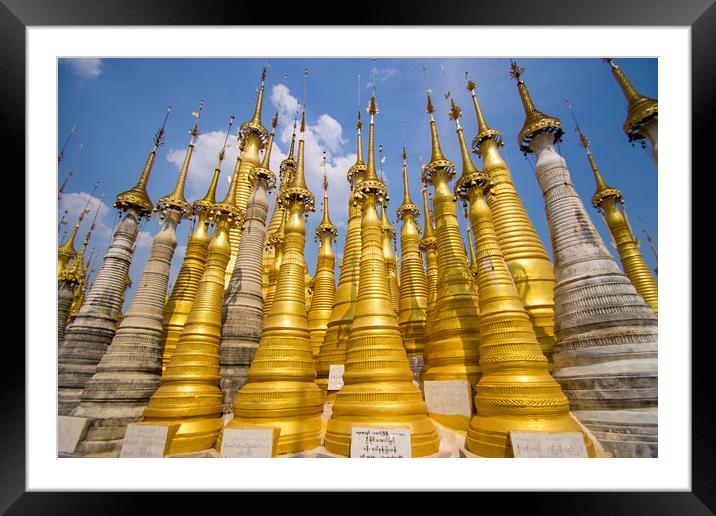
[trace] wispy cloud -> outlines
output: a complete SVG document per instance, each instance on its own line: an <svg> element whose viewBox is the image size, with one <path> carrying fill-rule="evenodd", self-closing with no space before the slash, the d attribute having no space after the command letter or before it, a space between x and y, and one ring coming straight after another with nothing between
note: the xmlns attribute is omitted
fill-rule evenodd
<svg viewBox="0 0 716 516"><path fill-rule="evenodd" d="M391 67L382 69L380 68L376 68L375 73L375 81L376 85L383 83L398 76L400 72L396 69ZM373 87L373 81L371 80L365 85L369 89Z"/></svg>
<svg viewBox="0 0 716 516"><path fill-rule="evenodd" d="M100 76L103 72L103 63L101 59L97 58L70 58L68 59L62 59L61 62L70 68L71 71L79 78L83 80L94 79Z"/></svg>
<svg viewBox="0 0 716 516"><path fill-rule="evenodd" d="M321 207L323 168L323 151L326 150L326 173L329 183L329 209L333 223L340 228L345 227L347 216L346 208L350 189L346 177L346 171L355 163L356 154L344 148L346 141L343 137L342 125L328 113L322 113L316 117L313 123L307 120L304 149L305 173L307 184L316 197L316 212L320 211ZM288 149L292 137L294 117L302 108L297 98L290 94L289 88L285 84L273 85L270 97L271 104L277 109L280 100L279 119L282 128L276 138ZM273 170L279 169L277 161ZM272 164L275 157L272 153Z"/></svg>

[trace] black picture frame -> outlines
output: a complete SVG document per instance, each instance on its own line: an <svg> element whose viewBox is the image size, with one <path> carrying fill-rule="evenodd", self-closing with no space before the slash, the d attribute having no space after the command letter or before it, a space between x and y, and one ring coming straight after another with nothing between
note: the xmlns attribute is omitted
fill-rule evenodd
<svg viewBox="0 0 716 516"><path fill-rule="evenodd" d="M0 0L0 50L3 123L0 127L0 142L20 160L15 169L24 168L25 100L25 30L27 26L98 25L234 25L270 23L280 25L325 23L331 25L467 25L648 26L691 26L692 92L692 130L692 164L710 175L714 165L706 165L713 145L711 128L716 106L716 10L713 0L690 0L682 3L671 0L545 0L489 2L474 0L363 2L331 20L336 5L320 0L274 10L264 17L267 6L260 3L175 0ZM666 342L661 345L677 346L692 354L692 490L688 492L660 492L503 493L474 493L458 497L467 503L466 510L479 510L478 504L506 504L512 513L523 508L530 513L577 514L712 514L716 509L716 436L710 376L712 344L705 340L692 347L690 342ZM3 344L4 363L0 375L0 512L11 514L124 514L151 506L139 494L123 492L82 493L25 492L25 366L25 351L13 338ZM271 514L303 504L316 511L325 506L316 493L298 498L295 492L285 499L265 494L241 493L242 503L253 505L263 496L271 496ZM372 495L353 493L340 501L347 514L372 514L383 503L371 500ZM186 504L189 495L182 493L157 494L164 513ZM218 493L202 493L203 500L210 501L206 511L215 512L221 503L235 504L236 497ZM424 506L426 492L399 497L403 513ZM690 177L690 171L658 171L679 180ZM451 513L457 512L451 498L445 499ZM439 493L432 496L458 498L456 494ZM555 56L561 45L569 42L555 42ZM31 193L25 190L25 199L29 207ZM700 269L698 258L692 265L694 271ZM25 268L25 277L32 272Z"/></svg>

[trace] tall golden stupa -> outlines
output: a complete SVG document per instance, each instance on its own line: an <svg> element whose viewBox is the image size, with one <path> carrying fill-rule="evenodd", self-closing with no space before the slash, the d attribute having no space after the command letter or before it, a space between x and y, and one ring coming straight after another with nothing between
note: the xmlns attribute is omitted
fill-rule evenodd
<svg viewBox="0 0 716 516"><path fill-rule="evenodd" d="M434 186L433 210L435 215L438 262L438 269L436 289L436 303L427 325L426 364L423 381L466 380L473 386L480 376L479 357L479 343L480 339L478 298L467 263L466 253L460 235L456 206L448 182L455 174L454 163L444 158L440 145L435 120L433 114L435 110L429 94L427 100L427 109L430 119L432 150L431 159L423 171L423 178ZM451 420L444 423L451 425L456 424Z"/></svg>
<svg viewBox="0 0 716 516"><path fill-rule="evenodd" d="M354 194L362 205L360 279L357 298L346 356L344 385L337 395L326 430L325 447L332 453L349 456L353 427L410 428L412 456L425 456L438 452L439 439L436 429L427 414L427 408L418 387L412 382L413 376L409 366L396 314L391 301L383 251L383 230L376 206L385 200L387 192L384 182L377 178L375 166L375 138L374 117L378 111L374 95L370 101L368 111L370 115L368 161L365 177L357 185Z"/></svg>
<svg viewBox="0 0 716 516"><path fill-rule="evenodd" d="M314 357L318 356L320 349L325 337L328 322L331 316L336 290L334 274L335 262L335 256L332 246L337 236L337 228L330 220L328 204L328 179L325 172L325 153L323 165L324 169L323 186L324 191L323 202L323 217L321 222L315 229L315 239L320 245L317 260L316 272L313 281L313 293L310 308L308 312L308 321L312 350Z"/></svg>
<svg viewBox="0 0 716 516"><path fill-rule="evenodd" d="M283 194L286 213L284 233L284 253L272 306L265 323L258 349L248 373L248 383L237 392L233 408L234 417L227 425L227 429L245 426L280 427L280 434L276 451L280 454L312 449L320 445L321 414L325 396L315 382L316 374L309 333L305 299L305 267L304 252L306 231L303 214L314 209L314 197L306 185L304 173L305 108L301 122L301 137L298 144L298 156L295 175ZM221 438L216 447L221 446Z"/></svg>

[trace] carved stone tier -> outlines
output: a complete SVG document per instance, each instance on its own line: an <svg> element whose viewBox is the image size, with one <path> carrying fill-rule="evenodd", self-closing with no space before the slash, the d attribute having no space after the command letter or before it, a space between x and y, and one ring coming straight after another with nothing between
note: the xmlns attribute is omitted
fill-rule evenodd
<svg viewBox="0 0 716 516"><path fill-rule="evenodd" d="M111 244L89 293L71 325L67 329L59 353L59 365L58 384L59 390L58 411L60 415L69 415L79 403L81 394L86 383L96 371L96 366L101 359L115 334L121 309L124 292L127 286L128 271L133 255L135 242L138 232L139 208L130 207L114 233Z"/></svg>
<svg viewBox="0 0 716 516"><path fill-rule="evenodd" d="M220 358L221 376L220 384L223 396L223 414L232 413L233 402L237 391L246 384L248 370L258 347L263 327L262 262L268 207L266 178L259 178L256 183L256 187L249 201L244 229L234 268L229 285L225 293L222 311L222 326Z"/></svg>

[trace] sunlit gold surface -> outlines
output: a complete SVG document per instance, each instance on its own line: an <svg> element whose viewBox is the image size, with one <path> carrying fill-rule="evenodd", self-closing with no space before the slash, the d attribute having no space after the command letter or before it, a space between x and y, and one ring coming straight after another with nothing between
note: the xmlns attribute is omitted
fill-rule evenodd
<svg viewBox="0 0 716 516"><path fill-rule="evenodd" d="M312 351L314 358L318 355L326 333L327 325L331 315L336 290L334 274L335 262L335 255L331 246L337 236L337 227L330 221L328 206L328 184L327 179L324 175L323 218L321 224L315 229L315 236L320 245L317 260L316 273L313 279L312 298L310 308L307 315Z"/></svg>
<svg viewBox="0 0 716 516"><path fill-rule="evenodd" d="M642 134L641 129L652 120L658 118L658 100L641 95L634 87L618 65L615 64L611 58L607 60L616 79L628 103L627 117L623 125L624 132L626 133L630 141L638 140L648 138L648 134Z"/></svg>
<svg viewBox="0 0 716 516"><path fill-rule="evenodd" d="M426 181L421 178L423 202L424 222L423 237L420 242L420 250L425 254L425 264L427 287L427 314L429 314L434 310L437 294L436 290L438 274L437 247L437 239L435 236L434 224L430 215L430 205L428 199Z"/></svg>
<svg viewBox="0 0 716 516"><path fill-rule="evenodd" d="M476 413L471 419L466 441L469 451L485 457L513 457L509 436L510 431L580 432L580 427L569 415L569 402L558 384L549 373L547 360L541 350L528 315L525 310L501 250L492 220L490 209L483 195L490 186L489 176L475 167L470 158L459 121L460 109L452 102L451 117L455 120L463 158L463 172L455 187L457 196L468 199L471 225L476 238L477 277L480 309L480 361L482 376L477 384L475 397ZM587 438L584 445L592 445Z"/></svg>
<svg viewBox="0 0 716 516"><path fill-rule="evenodd" d="M287 213L284 238L284 254L271 310L265 323L258 349L248 373L248 383L237 392L233 408L234 417L225 428L245 426L281 427L277 449L278 454L296 452L317 447L320 443L321 415L325 395L314 381L316 375L310 340L305 303L305 269L304 252L306 228L303 218L305 211L313 209L313 195L306 186L304 176L304 142L302 134L298 147L298 158L295 176L283 194ZM305 131L305 124L302 120L301 134ZM220 451L221 443L220 438L216 446Z"/></svg>
<svg viewBox="0 0 716 516"><path fill-rule="evenodd" d="M396 233L395 227L390 222L387 215L389 201L385 200L382 205L381 212L381 228L383 232L383 252L391 302L397 316L399 312L399 306L400 292L397 277L397 270L395 260L395 255L393 249L393 239Z"/></svg>
<svg viewBox="0 0 716 516"><path fill-rule="evenodd" d="M523 127L519 134L518 138L521 150L526 153L531 152L529 148L530 143L537 135L545 132L553 134L553 141L558 141L561 137L563 133L560 120L557 118L549 116L537 110L521 77L524 69L520 67L514 62L512 62L511 69L511 76L517 80L519 93L521 97L526 116Z"/></svg>
<svg viewBox="0 0 716 516"><path fill-rule="evenodd" d="M77 256L77 252L74 248L74 240L85 211L83 210L78 221L75 225L66 241L58 247L58 265L57 267L58 279L63 272L70 261Z"/></svg>
<svg viewBox="0 0 716 516"><path fill-rule="evenodd" d="M162 377L160 386L151 398L144 412L144 421L152 424L181 425L168 446L168 454L185 453L211 448L222 425L222 394L219 387L220 374L219 359L221 332L221 312L224 289L224 278L230 252L229 229L243 223L244 212L236 207L235 200L238 178L235 174L225 200L213 205L209 215L216 223L209 245L205 268L191 309L173 355Z"/></svg>
<svg viewBox="0 0 716 516"><path fill-rule="evenodd" d="M351 190L348 200L348 221L342 260L339 273L339 279L330 318L327 324L327 331L316 361L317 376L316 383L325 390L331 364L344 364L346 357L346 351L357 299L359 280L361 252L361 204L355 199L355 186L362 181L367 167L362 158L362 124L359 111L357 126L357 154L356 163L347 171L347 179L351 186Z"/></svg>
<svg viewBox="0 0 716 516"><path fill-rule="evenodd" d="M286 187L291 181L295 170L294 149L296 126L295 120L290 148L287 157L279 165L279 186L276 196L273 212L266 230L265 245L263 259L263 271L262 290L264 297L264 320L268 315L275 290L278 270L280 269L280 258L278 254L283 237L283 228L282 224L285 210L283 204L282 197Z"/></svg>
<svg viewBox="0 0 716 516"><path fill-rule="evenodd" d="M472 150L482 157L484 172L488 174L492 182L491 194L487 199L498 240L516 286L532 324L543 351L550 362L555 343L554 320L554 272L549 256L532 223L513 184L511 174L499 151L499 147L502 143L502 136L500 132L489 127L486 122L476 95L474 83L468 82L468 88L471 92L478 123L478 133L472 141Z"/></svg>
<svg viewBox="0 0 716 516"><path fill-rule="evenodd" d="M445 380L467 380L472 386L476 383L480 373L479 360L479 321L478 297L467 263L466 253L461 240L455 201L448 182L454 175L454 163L445 159L440 148L430 97L428 97L428 108L432 138L432 160L423 170L424 179L431 182L435 189L433 203L436 225L438 256L438 277L436 287L437 297L435 307L428 318L425 369L423 376L424 381Z"/></svg>
<svg viewBox="0 0 716 516"><path fill-rule="evenodd" d="M209 190L204 198L194 203L194 211L197 217L196 223L187 243L184 260L164 309L163 329L164 333L164 341L162 363L162 374L166 370L176 347L192 307L205 267L209 241L208 214L215 201L215 193L220 171L222 155L216 168Z"/></svg>
<svg viewBox="0 0 716 516"><path fill-rule="evenodd" d="M263 96L265 84L266 68L264 67L253 116L251 120L245 122L240 126L238 143L240 151L234 170L234 174L238 173L238 183L234 201L238 209L245 213L249 198L254 189L255 177L251 171L260 165L259 151L268 145L269 132L261 125L261 113ZM240 225L230 228L231 255L227 267L225 277L225 285L227 288L235 266L236 257L240 243L242 229Z"/></svg>
<svg viewBox="0 0 716 516"><path fill-rule="evenodd" d="M409 358L422 358L426 342L426 320L428 288L420 246L420 229L416 220L420 213L419 207L413 203L410 197L408 177L407 154L403 147L403 178L404 194L403 201L397 211L397 217L402 220L401 241L402 259L400 289L399 318L399 324L406 352Z"/></svg>
<svg viewBox="0 0 716 516"><path fill-rule="evenodd" d="M419 457L437 452L439 443L437 431L427 415L427 410L420 391L412 382L413 377L404 348L396 314L391 303L382 246L383 235L376 207L386 196L385 184L376 177L374 155L374 116L377 111L375 99L371 98L369 109L371 115L367 172L365 178L357 186L356 193L363 204L361 227L362 248L360 266L360 284L345 362L344 385L336 397L331 417L326 429L325 446L330 452L349 456L352 427L410 428L412 456Z"/></svg>
<svg viewBox="0 0 716 516"><path fill-rule="evenodd" d="M597 187L596 191L592 198L592 204L600 213L603 217L614 240L624 271L646 303L658 314L658 286L656 280L646 263L639 249L639 242L635 237L627 218L621 191L606 184L602 178L589 148L587 139L580 133L581 141L585 148L590 165L594 174Z"/></svg>

